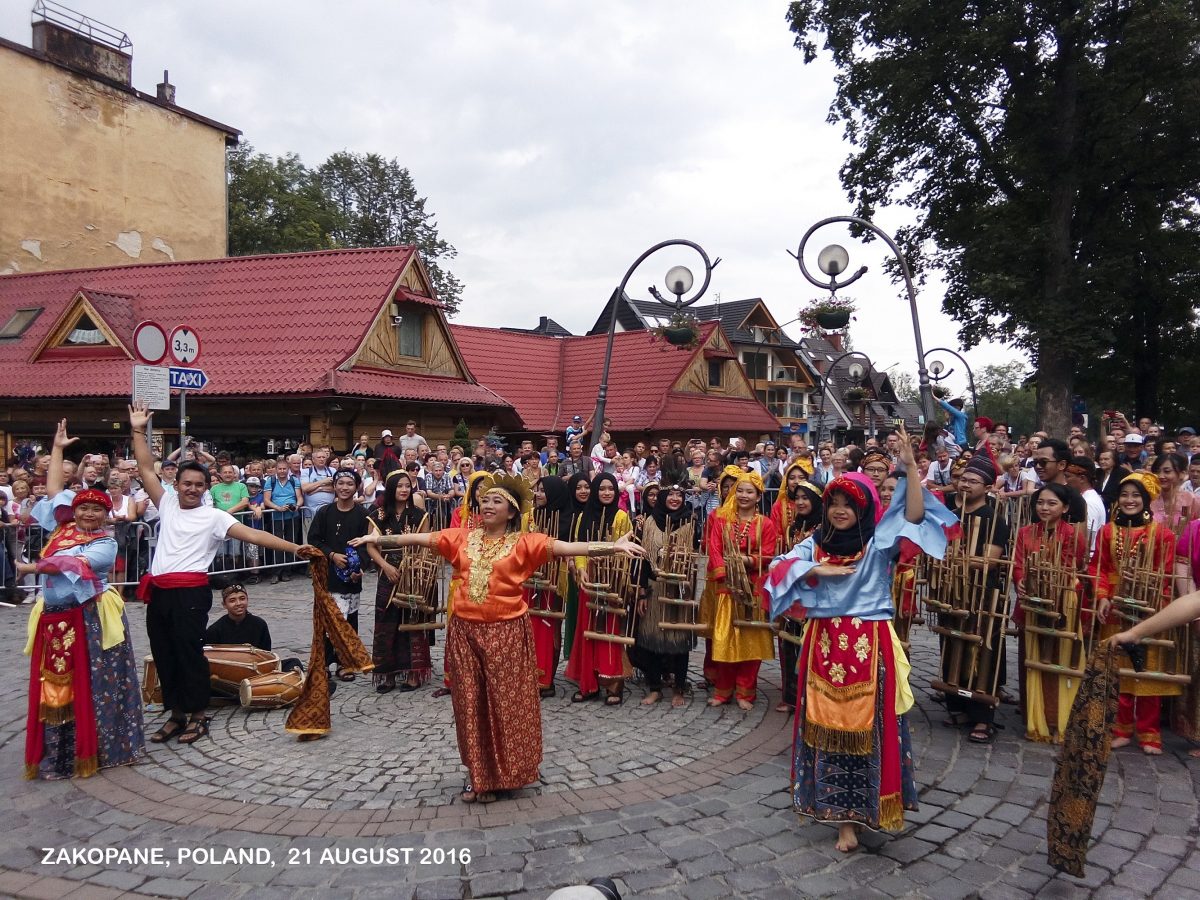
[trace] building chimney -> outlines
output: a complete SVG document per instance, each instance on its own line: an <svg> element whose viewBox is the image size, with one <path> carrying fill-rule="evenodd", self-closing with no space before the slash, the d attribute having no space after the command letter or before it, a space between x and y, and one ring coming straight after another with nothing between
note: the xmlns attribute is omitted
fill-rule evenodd
<svg viewBox="0 0 1200 900"><path fill-rule="evenodd" d="M824 336L826 341L833 347L835 351L839 353L843 352L843 333L839 331L825 334Z"/></svg>
<svg viewBox="0 0 1200 900"><path fill-rule="evenodd" d="M168 70L164 70L163 82L157 85L157 96L158 100L167 104L175 105L176 87L169 82L169 74Z"/></svg>
<svg viewBox="0 0 1200 900"><path fill-rule="evenodd" d="M543 333L546 333L548 330L548 317L544 316L540 316L539 321L538 330Z"/></svg>
<svg viewBox="0 0 1200 900"><path fill-rule="evenodd" d="M35 8L34 14L42 17L32 22L32 48L52 62L90 74L131 88L132 55L125 50L132 46L127 35L117 30L57 4L43 3Z"/></svg>

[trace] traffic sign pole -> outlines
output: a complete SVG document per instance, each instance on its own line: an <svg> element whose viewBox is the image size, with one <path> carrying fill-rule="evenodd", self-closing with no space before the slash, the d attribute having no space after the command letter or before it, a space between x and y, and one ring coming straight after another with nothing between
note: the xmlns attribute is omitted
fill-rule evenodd
<svg viewBox="0 0 1200 900"><path fill-rule="evenodd" d="M186 447L186 431L187 427L186 404L187 390L181 390L179 395L180 401L180 460L183 460Z"/></svg>

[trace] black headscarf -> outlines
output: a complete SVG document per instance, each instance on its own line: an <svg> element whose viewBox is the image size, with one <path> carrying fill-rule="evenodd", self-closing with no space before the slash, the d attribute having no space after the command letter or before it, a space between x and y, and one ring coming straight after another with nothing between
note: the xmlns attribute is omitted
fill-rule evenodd
<svg viewBox="0 0 1200 900"><path fill-rule="evenodd" d="M642 487L639 502L639 513L644 516L653 514L659 498L664 493L665 489L658 481L651 481ZM653 502L649 502L649 495L652 489L655 493L655 497Z"/></svg>
<svg viewBox="0 0 1200 900"><path fill-rule="evenodd" d="M597 475L591 480L591 493L582 517L577 539L594 541L605 540L610 531L619 508L619 487L614 474L604 472ZM599 488L606 481L612 485L614 494L611 502L606 505L600 503L599 496Z"/></svg>
<svg viewBox="0 0 1200 900"><path fill-rule="evenodd" d="M590 485L591 480L588 474L581 472L577 472L566 481L568 496L568 507L569 513L564 514L568 520L568 529L567 540L583 539L577 528L580 524L587 505L586 501L581 502L576 499L577 486L582 482Z"/></svg>
<svg viewBox="0 0 1200 900"><path fill-rule="evenodd" d="M821 524L813 535L815 543L830 556L849 558L861 553L874 534L876 521L873 491L868 489L855 478L843 476L836 479L827 486L823 498ZM833 496L839 492L849 500L857 515L857 523L849 529L840 530L833 527L828 518L828 512Z"/></svg>
<svg viewBox="0 0 1200 900"><path fill-rule="evenodd" d="M793 503L802 492L811 504L811 512L805 516L796 515L791 525L792 529L802 532L811 532L819 526L823 519L823 501L821 493L817 487L806 481L802 481L787 490Z"/></svg>
<svg viewBox="0 0 1200 900"><path fill-rule="evenodd" d="M662 485L652 514L655 522L659 529L665 532L668 526L672 529L676 529L687 523L691 519L693 511L686 501L686 494L678 484ZM678 510L669 510L666 504L668 497L671 492L679 493L684 501Z"/></svg>
<svg viewBox="0 0 1200 900"><path fill-rule="evenodd" d="M536 521L540 515L558 514L557 534L550 535L560 540L570 540L571 512L573 493L569 490L567 481L557 476L545 476L538 480L546 497L546 506L539 510L535 508L534 515Z"/></svg>

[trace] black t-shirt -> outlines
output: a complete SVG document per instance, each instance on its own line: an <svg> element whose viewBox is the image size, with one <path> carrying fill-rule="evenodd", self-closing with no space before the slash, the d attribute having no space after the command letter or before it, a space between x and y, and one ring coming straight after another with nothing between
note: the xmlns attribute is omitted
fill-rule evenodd
<svg viewBox="0 0 1200 900"><path fill-rule="evenodd" d="M370 529L368 512L357 502L349 511L341 511L334 502L321 507L313 517L308 536L308 542L322 551L328 559L328 582L331 593L361 593L361 579L342 579L332 558L333 553L351 555L348 543L350 539L368 534ZM365 561L367 554L360 548L353 548L353 556Z"/></svg>
<svg viewBox="0 0 1200 900"><path fill-rule="evenodd" d="M249 644L260 649L270 651L272 647L270 632L266 621L248 612L240 622L236 623L226 614L208 627L205 634L205 644Z"/></svg>

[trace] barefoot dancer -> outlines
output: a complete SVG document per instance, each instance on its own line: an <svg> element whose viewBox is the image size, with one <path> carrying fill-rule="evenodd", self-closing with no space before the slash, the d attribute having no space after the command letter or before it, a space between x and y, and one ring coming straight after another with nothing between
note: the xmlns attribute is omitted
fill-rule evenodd
<svg viewBox="0 0 1200 900"><path fill-rule="evenodd" d="M873 483L857 472L835 478L824 491L824 520L816 532L773 565L766 582L776 616L798 603L807 614L798 677L792 789L794 806L800 814L840 826L836 848L845 853L857 848L857 827L898 831L904 827L903 809L917 809L908 727L903 715L914 703L908 680L909 663L893 630L892 575L902 536L938 557L946 550L945 528L955 526L956 518L923 487L908 438L901 427L900 463L906 473L887 512L876 525L878 502Z"/></svg>

